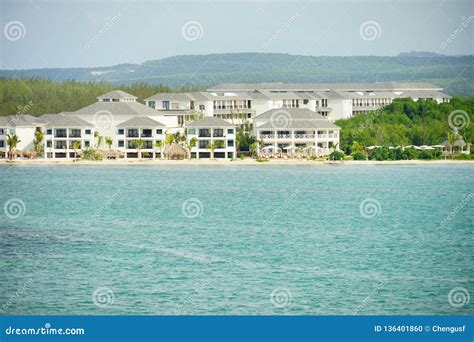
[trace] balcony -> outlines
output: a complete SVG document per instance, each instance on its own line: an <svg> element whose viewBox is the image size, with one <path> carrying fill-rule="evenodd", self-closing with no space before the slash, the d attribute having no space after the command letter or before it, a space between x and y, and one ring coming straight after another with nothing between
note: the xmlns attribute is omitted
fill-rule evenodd
<svg viewBox="0 0 474 342"><path fill-rule="evenodd" d="M315 137L315 135L313 134L295 134L294 137L296 139L314 139Z"/></svg>
<svg viewBox="0 0 474 342"><path fill-rule="evenodd" d="M318 134L318 139L333 139L337 138L337 135L335 134Z"/></svg>
<svg viewBox="0 0 474 342"><path fill-rule="evenodd" d="M67 134L66 130L56 130L55 133L54 137L57 138L67 138Z"/></svg>

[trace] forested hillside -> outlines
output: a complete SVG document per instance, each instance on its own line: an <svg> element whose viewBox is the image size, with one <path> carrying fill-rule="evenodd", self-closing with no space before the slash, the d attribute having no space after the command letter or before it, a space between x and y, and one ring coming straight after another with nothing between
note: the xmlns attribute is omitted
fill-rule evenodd
<svg viewBox="0 0 474 342"><path fill-rule="evenodd" d="M35 115L41 115L47 113L56 113L64 111L74 111L91 104L96 101L96 97L107 92L118 88L117 86L102 82L89 82L65 81L60 83L42 79L25 80L7 79L0 79L0 116L9 115L19 113ZM122 90L138 97L138 101L143 102L144 99L158 92L170 92L172 89L166 86L138 83L132 85L119 87ZM193 89L185 88L181 88L176 91L187 91Z"/></svg>
<svg viewBox="0 0 474 342"><path fill-rule="evenodd" d="M450 103L438 104L434 101L430 100L416 102L410 99L398 99L383 109L374 113L366 114L361 114L346 120L339 120L335 123L341 127L341 147L348 155L355 141L363 147L374 146L436 145L446 140L448 132L452 131L451 126L460 128L459 133L469 142L474 142L474 96L466 98L453 98Z"/></svg>
<svg viewBox="0 0 474 342"><path fill-rule="evenodd" d="M139 64L124 64L107 67L19 70L0 70L0 77L9 78L24 78L39 77L59 81L71 80L86 81L104 81L118 85L130 85L137 82L145 82L149 84L164 84L171 87L208 87L219 83L240 82L357 82L373 82L422 81L430 82L442 86L448 94L474 95L474 56L455 56L402 54L398 56L308 56L272 53L227 53L223 54L193 55L177 56L149 61Z"/></svg>

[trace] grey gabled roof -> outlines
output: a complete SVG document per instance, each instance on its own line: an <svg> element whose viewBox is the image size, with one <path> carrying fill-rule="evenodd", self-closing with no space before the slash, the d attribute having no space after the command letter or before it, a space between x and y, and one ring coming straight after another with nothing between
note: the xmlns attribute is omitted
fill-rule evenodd
<svg viewBox="0 0 474 342"><path fill-rule="evenodd" d="M441 90L441 87L429 83L417 82L413 83L403 82L357 83L287 83L277 82L275 83L237 83L219 84L208 89L208 91L251 91L258 90L289 91L326 91L330 90L353 91L370 91L383 90L387 91L400 90Z"/></svg>
<svg viewBox="0 0 474 342"><path fill-rule="evenodd" d="M165 125L159 122L148 117L134 117L116 126L121 127L164 127Z"/></svg>
<svg viewBox="0 0 474 342"><path fill-rule="evenodd" d="M77 116L84 115L93 115L100 112L108 112L113 115L125 115L146 116L150 116L157 115L157 111L140 103L136 102L96 102L88 106L80 109L74 112L68 113L68 115L73 115Z"/></svg>
<svg viewBox="0 0 474 342"><path fill-rule="evenodd" d="M69 115L64 114L66 113L61 113L57 114L45 114L40 117L45 122L47 127L94 127L94 125L82 119L75 116Z"/></svg>
<svg viewBox="0 0 474 342"><path fill-rule="evenodd" d="M0 117L0 126L19 127L33 127L40 126L44 125L44 121L41 118L30 115L24 114L26 115L20 114L17 115L3 116Z"/></svg>
<svg viewBox="0 0 474 342"><path fill-rule="evenodd" d="M204 118L185 125L188 127L235 127L235 125L228 122L220 118L214 117L206 117Z"/></svg>
<svg viewBox="0 0 474 342"><path fill-rule="evenodd" d="M187 93L157 93L145 99L145 101L174 101L190 101L189 96L188 98Z"/></svg>
<svg viewBox="0 0 474 342"><path fill-rule="evenodd" d="M97 99L111 98L112 99L128 99L132 98L133 99L137 99L137 97L121 90L115 90L108 92L97 97Z"/></svg>
<svg viewBox="0 0 474 342"><path fill-rule="evenodd" d="M256 129L268 128L269 129L283 129L287 128L296 129L339 129L340 127L332 123L328 119L317 113L305 108L281 108L277 109L273 109L265 112L259 115L254 118L254 124ZM265 122L260 125L261 122Z"/></svg>

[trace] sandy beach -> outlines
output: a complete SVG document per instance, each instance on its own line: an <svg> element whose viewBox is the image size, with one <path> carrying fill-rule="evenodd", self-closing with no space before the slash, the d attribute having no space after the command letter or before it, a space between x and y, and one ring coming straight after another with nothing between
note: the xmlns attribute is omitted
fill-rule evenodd
<svg viewBox="0 0 474 342"><path fill-rule="evenodd" d="M110 160L94 161L82 160L74 161L71 159L57 160L59 159L17 159L12 162L5 159L0 159L0 165L132 165L136 166L141 165L325 165L329 166L340 165L415 165L452 164L474 164L474 160L408 160L386 161L374 161L372 160L358 161L349 160L341 162L330 162L322 160L291 159L287 160L277 159L270 159L267 161L256 161L255 159L247 158L246 159L226 160L211 159L173 160L149 159L136 160L126 159Z"/></svg>

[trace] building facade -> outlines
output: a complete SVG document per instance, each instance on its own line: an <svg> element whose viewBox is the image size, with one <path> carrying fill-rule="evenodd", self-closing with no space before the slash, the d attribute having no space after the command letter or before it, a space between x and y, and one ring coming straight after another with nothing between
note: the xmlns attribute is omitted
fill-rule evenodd
<svg viewBox="0 0 474 342"><path fill-rule="evenodd" d="M33 150L36 131L42 131L44 135L44 158L73 158L75 142L79 142L81 149L107 147L98 145L106 139L113 142L111 148L121 152L125 158L135 158L139 156L133 140L144 140L141 157L162 158L162 150L156 143L165 139L166 135L187 132L188 136L198 139L198 146L193 148L192 156L198 158L210 157L211 151L206 147L217 142L218 147L213 151L217 158L236 158L236 128L242 124L253 124L253 132L257 139L263 139L266 145L281 149L313 146L317 154L328 154L339 142L339 127L333 124L335 120L348 118L357 114L375 111L391 103L394 99L409 97L416 101L422 99L432 99L440 103L449 102L451 97L442 92L442 88L426 83L376 83L342 84L266 83L250 84L219 84L203 92L173 93L159 93L145 99L145 104L137 102L137 97L120 90L112 91L97 97L97 102L73 112L66 112L35 117L28 115L13 115L0 118L0 157L8 152L7 135L16 134L20 139L16 150L23 151ZM288 127L278 126L280 121L289 123Z"/></svg>

